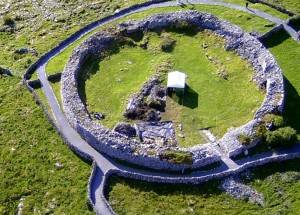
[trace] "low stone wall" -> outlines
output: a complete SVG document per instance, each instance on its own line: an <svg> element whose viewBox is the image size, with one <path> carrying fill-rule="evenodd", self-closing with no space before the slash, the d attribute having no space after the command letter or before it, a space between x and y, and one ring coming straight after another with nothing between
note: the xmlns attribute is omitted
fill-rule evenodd
<svg viewBox="0 0 300 215"><path fill-rule="evenodd" d="M101 32L94 35L81 44L78 48L73 51L62 75L61 81L62 83L62 99L65 113L67 118L71 124L81 135L86 141L96 149L109 155L116 158L139 165L143 165L151 168L177 171L188 168L194 169L220 160L220 154L214 149L206 145L200 145L190 150L194 163L193 165L180 165L171 163L158 159L157 155L152 156L135 152L139 151L143 151L143 149L149 147L125 136L109 130L91 119L77 91L78 83L78 74L83 63L90 55L97 55L107 49L110 45L114 43L118 34L127 35L139 31L154 31L186 21L200 30L209 29L226 40L226 50L235 50L243 59L247 59L250 64L254 67L255 72L252 78L253 81L266 90L266 96L262 105L255 114L254 121L259 121L265 114L282 111L283 107L284 91L283 76L279 66L274 58L268 50L255 38L249 34L244 32L239 28L227 22L222 21L210 14L193 11L184 12L164 13L151 16L139 21L131 21L125 22L120 25L117 33ZM253 129L248 131L248 129L253 127L242 126L234 132L226 134L224 139L218 144L226 150L227 142L237 142L237 135L244 132L253 132ZM231 151L240 152L242 149L240 143L229 145ZM161 147L156 147L157 152L162 151L167 149ZM170 149L175 150L183 151L186 149L174 148Z"/></svg>
<svg viewBox="0 0 300 215"><path fill-rule="evenodd" d="M213 174L197 177L192 177L188 175L184 176L173 176L175 177L149 175L136 173L132 172L126 172L128 171L114 169L110 170L104 175L108 178L112 175L117 175L123 177L146 181L159 183L180 184L200 184L204 182L216 179L221 179L233 175L240 173L247 169L254 167L260 166L268 163L275 162L279 162L287 160L295 159L296 158L300 158L300 153L293 153L291 154L286 154L269 157L260 159L255 161L248 162L242 165L235 169L228 170ZM107 184L105 184L106 189Z"/></svg>
<svg viewBox="0 0 300 215"><path fill-rule="evenodd" d="M258 38L259 41L262 41L275 33L282 30L283 29L284 29L282 24L280 24L273 28L269 31L263 35L259 37Z"/></svg>
<svg viewBox="0 0 300 215"><path fill-rule="evenodd" d="M253 3L260 3L268 6L277 10L281 12L289 15L290 16L296 15L295 14L295 13L284 8L277 5L272 4L263 0L246 0Z"/></svg>
<svg viewBox="0 0 300 215"><path fill-rule="evenodd" d="M98 125L95 125L93 129L84 128L77 124L77 131L82 137L86 141L94 148L98 151L106 154L111 157L119 159L140 166L144 166L155 169L173 171L181 171L185 169L195 169L222 160L218 152L207 144L205 145L200 145L192 149L194 163L192 165L184 164L178 164L159 159L158 155L152 157L145 154L138 154L133 152L132 142L130 143L123 138L119 140L118 136L121 137L118 133L107 131L107 133L100 133L98 129L97 130ZM134 146L141 148L146 148L150 145L143 145L136 142ZM187 151L187 149L182 149L182 151Z"/></svg>
<svg viewBox="0 0 300 215"><path fill-rule="evenodd" d="M92 207L94 212L97 214L98 214L98 213L95 208L95 201L94 203L92 199L92 195L91 191L92 185L94 182L93 182L97 169L97 164L94 162L93 161L92 168L92 172L89 179L87 187L88 192L87 196L88 202Z"/></svg>
<svg viewBox="0 0 300 215"><path fill-rule="evenodd" d="M52 114L48 112L48 110L38 95L35 91L28 83L26 80L23 80L23 84L33 95L35 99L41 106L43 110L47 117L54 126L59 134L62 138L63 140L69 147L73 151L79 156L83 159L87 161L93 161L93 158L89 155L83 152L76 147L72 144L71 144L57 125L55 121L52 117Z"/></svg>
<svg viewBox="0 0 300 215"><path fill-rule="evenodd" d="M277 162L294 159L296 158L300 158L300 153L293 153L289 154L277 155L270 157L264 158L253 161L248 162L242 165L235 169L224 171L222 172L199 177L190 177L189 175L183 176L166 177L162 176L145 175L126 171L122 170L112 169L105 173L105 177L103 183L104 184L101 197L102 197L108 208L109 208L113 211L110 204L105 197L105 193L107 192L108 185L107 180L113 175L140 180L151 182L161 183L176 184L180 183L183 184L200 184L212 180L216 180L226 178L226 177L240 173L252 167L261 166L268 163Z"/></svg>

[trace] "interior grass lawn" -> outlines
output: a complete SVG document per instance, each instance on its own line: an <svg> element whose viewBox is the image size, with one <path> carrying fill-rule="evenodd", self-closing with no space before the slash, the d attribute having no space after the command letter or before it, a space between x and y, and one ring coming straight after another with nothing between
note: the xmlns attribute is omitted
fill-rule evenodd
<svg viewBox="0 0 300 215"><path fill-rule="evenodd" d="M247 202L247 199L234 199L220 190L220 181L215 180L197 185L183 185L159 184L124 178L113 176L108 181L109 185L106 191L106 195L115 212L120 215L125 214L178 214L207 214L211 215L228 214L236 215L240 214L247 215L299 214L300 208L299 195L300 197L300 172L299 159L271 164L269 164L252 169L246 173L252 177L246 180L244 172L241 176L245 183L253 187L265 196L265 207L258 206Z"/></svg>
<svg viewBox="0 0 300 215"><path fill-rule="evenodd" d="M161 52L159 44L164 40L155 33L150 33L144 37L149 37L148 50L137 47L126 46L119 49L117 53L113 54L99 62L95 59L90 60L82 67L80 82L80 92L89 112L102 112L106 117L100 123L112 129L116 123L125 120L123 116L129 98L140 90L142 85L153 75L157 73L161 75L161 79L166 79L167 74L160 71L180 70L188 75L184 96L179 98L168 97L166 111L162 113L162 120L172 120L177 128L177 124L183 124L183 133L186 137L179 141L181 146L190 146L203 142L199 133L199 129L210 129L216 136L220 137L225 134L228 128L242 125L251 119L263 100L264 94L258 90L256 85L250 81L250 76L254 75L252 68L234 52L228 52L224 50L224 40L216 37L210 31L204 31L190 36L173 32L162 33L170 36L177 42L171 53ZM222 74L228 76L223 79ZM205 48L201 47L205 44Z"/></svg>
<svg viewBox="0 0 300 215"><path fill-rule="evenodd" d="M0 184L0 214L18 214L18 206L22 201L22 214L94 214L87 202L87 185L92 169L90 165L79 158L68 148L56 131L32 96L26 88L22 86L20 78L4 76L0 74L0 173L1 177ZM61 164L61 167L56 167L55 163Z"/></svg>
<svg viewBox="0 0 300 215"><path fill-rule="evenodd" d="M265 46L268 48L275 57L279 64L283 72L285 79L285 84L286 94L284 112L283 114L285 119L297 132L299 139L300 135L300 111L299 113L300 105L300 51L300 46L298 42L293 39L283 30L267 38L264 42Z"/></svg>

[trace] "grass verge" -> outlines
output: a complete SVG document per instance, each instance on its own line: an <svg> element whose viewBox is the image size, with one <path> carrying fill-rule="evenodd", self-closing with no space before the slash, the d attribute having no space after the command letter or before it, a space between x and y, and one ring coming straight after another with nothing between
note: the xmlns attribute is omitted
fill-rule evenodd
<svg viewBox="0 0 300 215"><path fill-rule="evenodd" d="M90 165L84 162L73 153L65 144L32 96L25 87L20 84L20 79L12 77L0 76L1 84L0 93L1 103L0 118L0 171L1 175L0 186L0 214L17 214L19 202L23 202L22 213L27 214L39 213L44 214L93 214L86 200L87 194L87 184L91 169Z"/></svg>

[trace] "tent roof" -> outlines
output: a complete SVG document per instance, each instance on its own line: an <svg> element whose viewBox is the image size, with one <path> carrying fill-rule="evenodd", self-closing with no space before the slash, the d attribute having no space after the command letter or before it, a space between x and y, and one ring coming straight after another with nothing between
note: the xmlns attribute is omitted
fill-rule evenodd
<svg viewBox="0 0 300 215"><path fill-rule="evenodd" d="M183 73L178 71L172 71L174 72L169 72L168 75L167 87L174 88L185 88L186 74Z"/></svg>

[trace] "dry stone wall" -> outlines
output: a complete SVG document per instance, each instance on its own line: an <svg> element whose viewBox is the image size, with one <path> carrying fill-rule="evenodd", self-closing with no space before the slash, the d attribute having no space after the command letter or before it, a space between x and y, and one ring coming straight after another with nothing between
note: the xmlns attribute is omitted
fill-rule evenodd
<svg viewBox="0 0 300 215"><path fill-rule="evenodd" d="M249 63L253 65L255 72L251 80L258 84L261 88L265 88L266 92L265 100L262 105L256 113L253 121L249 125L243 126L224 136L223 140L219 141L219 145L228 153L234 154L238 153L242 150L241 145L237 140L238 133L248 133L252 131L253 124L258 122L264 114L275 112L282 111L283 107L284 92L283 77L280 69L276 61L267 49L254 37L228 22L222 21L210 14L193 11L187 11L185 12L163 13L151 16L139 21L130 21L120 24L118 33L101 32L94 35L81 44L78 48L74 50L62 74L61 82L62 84L62 100L66 116L71 124L87 142L100 152L103 152L110 156L135 164L145 166L156 169L161 169L177 171L188 168L194 169L215 162L220 161L220 154L212 147L208 144L200 145L188 149L174 148L167 148L142 144L136 140L115 132L109 130L100 124L92 120L87 111L78 93L78 74L83 63L89 56L98 55L110 47L116 40L118 34L127 35L136 32L154 31L171 26L175 26L183 22L187 22L200 30L207 29L213 31L216 35L224 38L227 41L225 49L230 50L235 50L242 58L247 59ZM174 164L160 159L158 155L162 151L172 149L171 150L185 151L189 150L193 159L193 165ZM155 148L158 154L150 156L146 153L146 148Z"/></svg>

